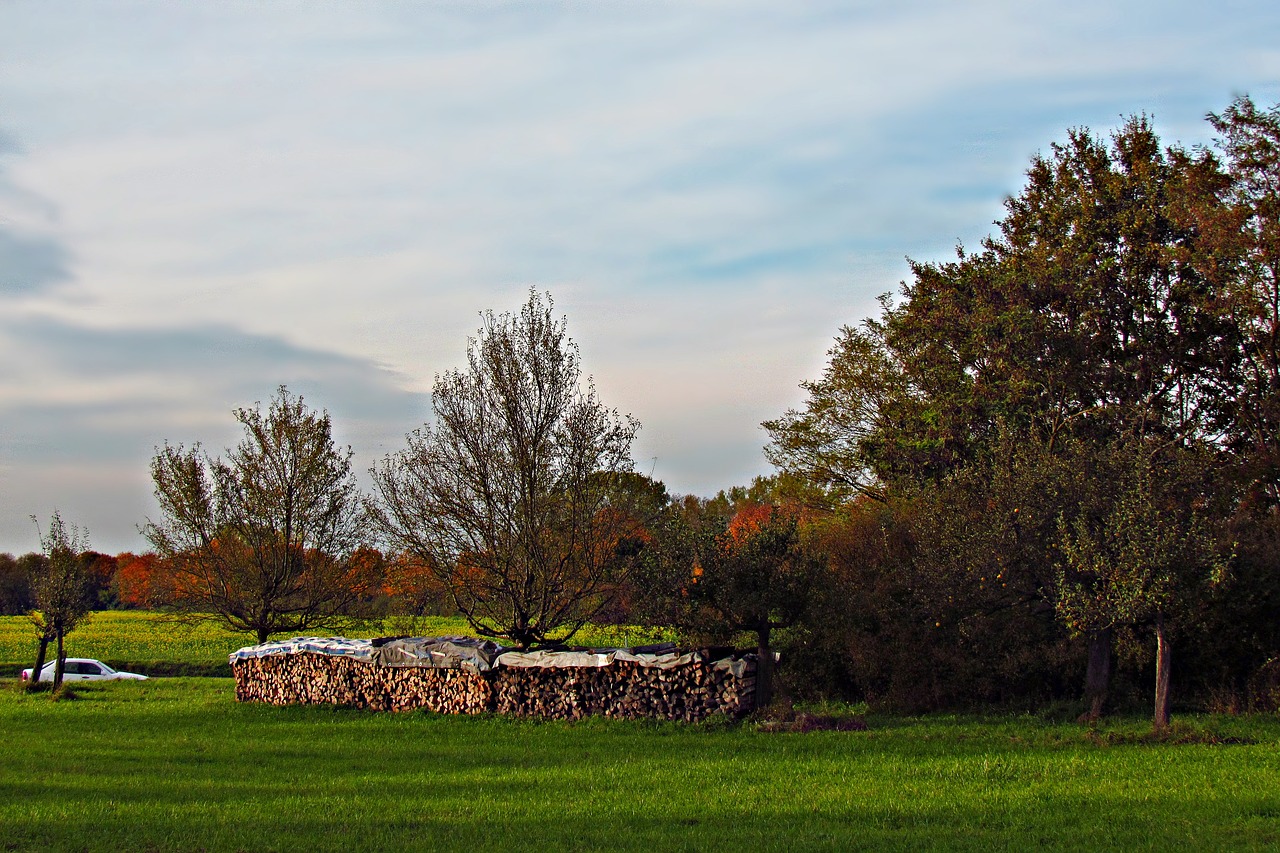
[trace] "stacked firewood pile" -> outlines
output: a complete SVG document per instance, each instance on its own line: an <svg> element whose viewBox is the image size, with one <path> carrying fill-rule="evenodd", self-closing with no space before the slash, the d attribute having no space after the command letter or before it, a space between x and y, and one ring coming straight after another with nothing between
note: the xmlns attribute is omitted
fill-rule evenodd
<svg viewBox="0 0 1280 853"><path fill-rule="evenodd" d="M695 722L715 714L741 716L753 708L755 684L754 670L738 679L727 669L716 669L704 662L693 662L669 669L643 666L633 662L618 661L606 667L500 668L494 672L494 710L507 715L571 719L594 715L622 718L654 718Z"/></svg>
<svg viewBox="0 0 1280 853"><path fill-rule="evenodd" d="M704 654L687 654L675 661L640 655L601 658L594 664L582 664L583 654L547 655L544 660L505 665L499 655L491 668L471 666L425 666L381 665L377 654L370 656L363 648L347 653L249 648L232 655L237 700L275 704L333 704L387 711L423 709L441 713L464 714L495 712L513 716L576 719L591 715L621 718L655 718L695 722L716 714L740 716L753 710L755 683L755 661L752 655L727 656L713 661Z"/></svg>
<svg viewBox="0 0 1280 853"><path fill-rule="evenodd" d="M351 657L309 652L266 656L233 663L237 701L253 701L276 705L299 704L332 704L386 711L425 709L439 713L472 714L490 710L493 703L490 681L477 673L461 669L409 668L388 668Z"/></svg>

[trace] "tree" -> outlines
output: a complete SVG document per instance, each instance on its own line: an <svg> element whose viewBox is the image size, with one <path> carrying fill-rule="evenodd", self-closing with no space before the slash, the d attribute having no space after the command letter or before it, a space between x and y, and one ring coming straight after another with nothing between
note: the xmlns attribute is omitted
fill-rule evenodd
<svg viewBox="0 0 1280 853"><path fill-rule="evenodd" d="M121 605L127 608L155 609L164 606L164 579L168 574L162 562L155 554L150 552L138 555L126 551L116 555L117 567L116 584Z"/></svg>
<svg viewBox="0 0 1280 853"><path fill-rule="evenodd" d="M33 565L32 589L36 608L28 614L36 630L39 645L33 673L33 684L38 680L50 642L56 642L56 662L53 683L55 689L62 684L65 656L65 638L89 613L91 604L88 593L89 580L86 570L86 562L80 559L81 553L87 550L87 534L76 526L67 524L55 510L47 532L39 536L45 560Z"/></svg>
<svg viewBox="0 0 1280 853"><path fill-rule="evenodd" d="M617 547L635 525L630 512L619 511L617 479L632 471L631 448L639 423L601 404L590 381L582 389L578 347L567 337L565 320L554 320L551 300L532 292L518 314L485 312L482 327L468 345L466 370L452 370L435 379L432 402L434 422L408 435L408 448L385 459L372 473L377 488L376 517L397 548L415 555L438 579L458 609L481 635L513 640L521 647L566 640L618 597L631 562Z"/></svg>
<svg viewBox="0 0 1280 853"><path fill-rule="evenodd" d="M83 563L87 581L87 594L94 610L106 610L117 609L120 604L116 579L118 564L114 556L87 550L79 556Z"/></svg>
<svg viewBox="0 0 1280 853"><path fill-rule="evenodd" d="M804 411L790 410L781 417L761 424L772 439L765 452L769 461L790 476L812 485L833 504L864 494L881 496L877 473L871 468L864 445L882 422L881 408L896 388L901 387L903 376L884 338L884 326L869 320L862 329L844 326L828 354L828 365L821 379L802 383L801 387L810 395ZM880 303L887 307L887 297Z"/></svg>
<svg viewBox="0 0 1280 853"><path fill-rule="evenodd" d="M29 572L24 558L15 559L10 553L0 553L0 615L23 615L33 608L31 594L31 581Z"/></svg>
<svg viewBox="0 0 1280 853"><path fill-rule="evenodd" d="M1060 519L1060 546L1063 558L1056 582L1056 609L1068 628L1080 633L1149 623L1153 626L1157 645L1153 725L1160 730L1168 725L1173 631L1179 619L1209 588L1223 583L1228 569L1200 507L1201 501L1180 492L1191 491L1207 467L1185 450L1163 452L1157 447L1129 442L1099 453L1091 504L1073 520Z"/></svg>
<svg viewBox="0 0 1280 853"><path fill-rule="evenodd" d="M1007 214L977 254L958 250L957 260L942 264L912 263L913 280L903 285L900 305L885 299L880 317L841 331L823 379L803 385L810 394L805 408L764 424L770 435L769 455L782 469L839 491L879 493L900 484L934 482L987 452L1003 429L1032 430L1050 445L1065 434L1108 440L1119 435L1156 436L1173 441L1203 435L1221 403L1213 368L1232 359L1234 333L1217 311L1212 284L1192 258L1200 230L1183 213L1186 207L1211 203L1218 170L1212 156L1163 148L1146 118L1133 118L1106 143L1080 129L1030 165L1026 188L1006 202Z"/></svg>
<svg viewBox="0 0 1280 853"><path fill-rule="evenodd" d="M1264 509L1280 506L1280 104L1261 110L1247 96L1238 98L1221 114L1210 114L1208 119L1218 133L1217 147L1225 159L1223 179L1208 188L1212 196L1187 206L1184 216L1200 230L1202 247L1190 260L1223 292L1222 304L1239 342L1234 358L1220 362L1215 372L1228 407L1220 423L1232 448L1245 460L1246 473L1254 492L1250 502Z"/></svg>
<svg viewBox="0 0 1280 853"><path fill-rule="evenodd" d="M1222 311L1220 285L1208 269L1204 223L1218 214L1224 176L1210 153L1163 146L1146 118L1137 116L1105 140L1075 129L1047 155L1033 158L1023 191L1006 201L1006 215L976 253L959 249L954 262L913 264L898 305L885 298L880 316L841 331L823 379L804 385L810 394L806 405L764 425L772 437L767 453L783 472L810 481L838 500L854 494L924 500L955 487L954 475L989 481L1016 458L1000 448L1007 434L1060 458L1074 440L1091 447L1146 440L1168 447L1214 447L1231 409L1232 366L1238 362L1238 326ZM1004 515L989 532L1006 539L1017 533L1020 553L1040 553L1022 564L1053 566L1054 525L1016 529ZM947 549L936 550L938 571L919 573L943 586L994 575L1001 550L973 554L990 565L964 567ZM960 538L976 544L971 507L943 500L937 514L922 516L921 529L951 519ZM1052 608L1051 583L1028 583L1044 608ZM1067 503L1059 508L1074 519L1077 510ZM1090 661L1107 660L1093 648Z"/></svg>
<svg viewBox="0 0 1280 853"><path fill-rule="evenodd" d="M167 606L189 618L218 620L234 630L254 632L260 644L275 632L302 632L331 622L365 592L369 582L351 558L367 537L367 521L351 464L352 451L334 446L328 412L316 413L281 385L265 413L260 404L233 411L245 434L239 445L218 459L203 452L198 444L190 449L165 444L152 459L152 477L163 520L146 524L142 531L170 572L163 584Z"/></svg>
<svg viewBox="0 0 1280 853"><path fill-rule="evenodd" d="M773 696L774 636L777 631L797 625L807 619L829 578L826 558L810 546L803 535L798 508L750 500L746 493L763 491L768 483L758 482L750 489L732 489L708 500L692 498L670 506L651 526L651 539L641 556L636 585L644 590L637 614L647 624L678 627L705 641L733 642L741 632L753 633L758 655L756 706L766 708Z"/></svg>
<svg viewBox="0 0 1280 853"><path fill-rule="evenodd" d="M987 454L951 471L939 481L900 491L886 509L908 530L909 547L896 552L889 570L897 576L890 582L905 585L929 638L915 644L914 658L930 662L927 673L915 665L921 696L934 703L1004 702L1024 698L1050 699L1059 688L1065 632L1056 622L1047 592L1054 578L1053 544L1059 516L1073 507L1091 486L1060 451L1052 454L1032 436L1002 428Z"/></svg>
<svg viewBox="0 0 1280 853"><path fill-rule="evenodd" d="M757 707L766 707L773 698L773 653L771 644L774 631L795 625L807 612L817 587L825 581L826 560L807 549L801 540L798 515L774 504L746 505L737 512L721 533L703 542L688 589L688 596L701 626L717 628L729 635L742 631L755 633L758 653L756 699Z"/></svg>

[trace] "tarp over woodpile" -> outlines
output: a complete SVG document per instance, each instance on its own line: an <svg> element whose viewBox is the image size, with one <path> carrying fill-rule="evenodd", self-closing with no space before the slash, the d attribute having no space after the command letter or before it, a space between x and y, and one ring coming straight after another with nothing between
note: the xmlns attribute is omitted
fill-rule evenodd
<svg viewBox="0 0 1280 853"><path fill-rule="evenodd" d="M363 639L300 637L242 648L228 656L230 663L269 656L308 653L350 657L385 667L458 669L485 672L497 667L520 668L599 668L625 662L645 668L674 669L701 662L740 678L747 672L749 655L729 653L712 654L709 650L680 651L673 643L627 648L520 651L507 649L491 641L467 637L440 637L394 637L369 640Z"/></svg>
<svg viewBox="0 0 1280 853"><path fill-rule="evenodd" d="M681 652L672 644L664 644L670 647L658 651L649 646L644 650L620 648L561 651L504 652L497 660L498 665L505 667L526 668L608 667L618 662L632 663L641 667L667 670L679 668L695 663L709 663L715 670L727 670L737 677L742 677L747 665L742 657L730 655L714 660L705 652L698 650Z"/></svg>
<svg viewBox="0 0 1280 853"><path fill-rule="evenodd" d="M465 669L477 672L484 672L493 668L495 660L502 654L504 648L491 641L473 638L444 636L440 637L406 637L375 640L374 661L378 665L390 667L417 667L451 669Z"/></svg>
<svg viewBox="0 0 1280 853"><path fill-rule="evenodd" d="M495 658L506 650L491 641L467 637L392 637L372 639L351 639L343 637L298 637L241 648L228 656L231 663L263 657L309 653L353 658L380 666L455 669L461 668L479 672L487 671L493 667Z"/></svg>
<svg viewBox="0 0 1280 853"><path fill-rule="evenodd" d="M229 663L233 665L241 661L270 656L298 654L306 652L337 656L350 657L369 662L373 661L373 641L366 639L350 639L343 637L297 637L287 640L270 642L242 648L229 654Z"/></svg>

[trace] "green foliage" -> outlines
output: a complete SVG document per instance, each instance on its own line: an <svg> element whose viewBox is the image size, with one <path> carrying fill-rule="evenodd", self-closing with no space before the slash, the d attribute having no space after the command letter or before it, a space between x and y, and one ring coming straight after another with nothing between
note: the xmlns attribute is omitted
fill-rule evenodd
<svg viewBox="0 0 1280 853"><path fill-rule="evenodd" d="M30 562L39 555L29 554L17 559L6 553L0 553L0 616L23 614L34 608L34 600L32 596Z"/></svg>
<svg viewBox="0 0 1280 853"><path fill-rule="evenodd" d="M1125 443L1096 459L1092 471L1095 487L1072 521L1060 516L1058 542L1062 555L1055 581L1057 611L1067 627L1078 634L1115 626L1138 624L1162 615L1182 614L1210 588L1225 582L1228 565L1219 551L1208 522L1185 492L1193 486L1189 479L1201 479L1205 464L1185 451L1174 453L1172 460L1153 459L1153 447Z"/></svg>
<svg viewBox="0 0 1280 853"><path fill-rule="evenodd" d="M867 449L879 424L885 423L882 408L895 390L903 387L906 379L884 340L885 328L877 322L869 321L860 329L844 326L828 355L828 365L821 379L800 385L809 395L804 411L790 410L780 418L762 424L772 437L765 454L781 471L806 484L835 504L861 494L878 494L876 472L871 469Z"/></svg>
<svg viewBox="0 0 1280 853"><path fill-rule="evenodd" d="M1029 699L1043 690L1057 696L1080 670L1087 639L1090 685L1110 672L1106 642L1123 634L1126 667L1147 667L1151 658L1127 655L1153 626L1166 642L1172 631L1197 643L1199 690L1212 690L1203 679L1215 668L1239 690L1252 678L1210 659L1208 649L1246 649L1255 669L1278 652L1265 611L1276 599L1263 548L1250 546L1232 584L1221 584L1232 539L1260 544L1269 508L1280 503L1280 313L1280 107L1262 110L1242 97L1212 121L1222 154L1162 144L1146 117L1132 118L1106 140L1077 129L1030 164L1022 191L1009 198L996 234L947 263L916 263L896 302L885 296L879 316L841 330L822 378L805 384L806 405L767 423L770 459L831 511L829 527L840 597L859 613L829 613L809 640L851 662L844 672L856 694L920 708L995 699L1005 689ZM1147 475L1108 458L1141 446L1153 464ZM862 497L882 502L877 524L862 502Z"/></svg>
<svg viewBox="0 0 1280 853"><path fill-rule="evenodd" d="M742 510L723 530L710 536L703 530L690 582L685 589L690 606L690 622L697 629L726 637L745 630L756 634L761 648L769 647L770 632L795 624L806 614L817 587L825 582L826 561L806 548L801 538L798 517L774 505L766 504Z"/></svg>
<svg viewBox="0 0 1280 853"><path fill-rule="evenodd" d="M1220 424L1233 450L1240 456L1251 488L1250 503L1270 507L1280 504L1280 313L1276 312L1280 302L1280 104L1262 110L1247 97L1239 97L1222 114L1210 114L1209 120L1219 135L1217 146L1224 159L1226 186L1216 187L1215 204L1190 205L1186 215L1201 230L1204 247L1193 260L1220 292L1222 310L1235 333L1236 353L1216 372L1226 406Z"/></svg>
<svg viewBox="0 0 1280 853"><path fill-rule="evenodd" d="M1230 362L1231 328L1221 316L1200 268L1183 260L1197 231L1179 217L1188 192L1201 191L1217 171L1213 158L1173 148L1163 151L1146 118L1131 119L1108 143L1076 130L1048 156L1033 159L1023 191L1008 200L999 232L973 254L960 249L953 263L912 263L913 280L903 285L900 305L884 299L880 318L841 331L823 379L802 386L810 393L805 409L764 424L771 437L770 458L783 469L832 490L837 497L935 481L982 456L1004 428L1032 432L1051 445L1065 435L1106 440L1123 435L1195 438L1219 415L1220 365Z"/></svg>

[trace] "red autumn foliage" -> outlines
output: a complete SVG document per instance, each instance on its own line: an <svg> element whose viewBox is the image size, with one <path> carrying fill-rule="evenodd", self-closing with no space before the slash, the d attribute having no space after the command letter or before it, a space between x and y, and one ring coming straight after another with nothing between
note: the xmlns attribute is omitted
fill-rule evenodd
<svg viewBox="0 0 1280 853"><path fill-rule="evenodd" d="M158 606L163 600L163 581L167 575L161 559L155 553L146 553L138 555L128 552L124 552L115 556L116 570L116 580L121 604L128 607L148 609Z"/></svg>
<svg viewBox="0 0 1280 853"><path fill-rule="evenodd" d="M738 510L730 521L725 532L724 542L725 548L732 549L740 547L767 526L781 510L773 504L745 504Z"/></svg>

